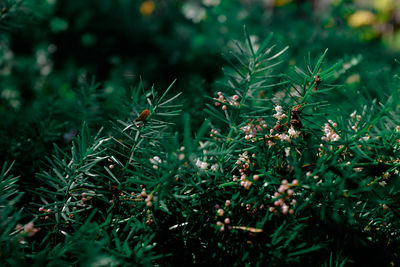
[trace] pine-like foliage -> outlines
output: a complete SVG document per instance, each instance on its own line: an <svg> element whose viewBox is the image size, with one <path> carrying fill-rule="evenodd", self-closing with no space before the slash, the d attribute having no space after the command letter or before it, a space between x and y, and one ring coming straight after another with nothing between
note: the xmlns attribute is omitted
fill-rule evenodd
<svg viewBox="0 0 400 267"><path fill-rule="evenodd" d="M25 208L25 216L33 216L33 224L16 227L19 218L6 201L14 201L10 193L11 178L2 178L5 190L0 200L7 207L2 213L10 222L3 226L1 261L12 266L10 255L15 246L5 245L4 239L16 243L18 260L39 265L86 265L105 266L213 264L217 265L306 266L386 265L398 261L399 235L399 149L400 131L397 106L393 100L397 94L393 89L393 97L382 103L360 93L353 99L354 111L340 106L341 100L333 97L344 89L334 84L342 69L342 63L330 67L323 65L327 50L315 61L308 57L303 68L293 66L289 74L276 73L276 67L283 62L280 57L288 48L278 49L272 44L270 35L256 48L245 28L243 42L233 42L232 52L225 56L230 67L225 69L225 76L218 84L220 89L203 111L209 116L196 133L192 133L190 116L180 114L179 94L168 98L173 83L161 96L153 87L147 92L141 84L132 91L120 110L128 110L127 114L113 121L111 130L93 135L85 123L68 153L55 145L53 155L47 158L46 169L36 175L36 187L30 192L34 198ZM183 120L183 132L172 132L175 118ZM17 235L31 235L31 237L16 242ZM8 177L8 171L2 171L2 177Z"/></svg>

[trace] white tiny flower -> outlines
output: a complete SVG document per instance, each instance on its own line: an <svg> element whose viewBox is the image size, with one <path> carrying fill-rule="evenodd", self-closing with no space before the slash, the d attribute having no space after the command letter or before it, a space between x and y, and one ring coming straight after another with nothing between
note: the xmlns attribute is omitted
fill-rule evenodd
<svg viewBox="0 0 400 267"><path fill-rule="evenodd" d="M361 138L363 141L368 141L370 138L370 136L365 136Z"/></svg>
<svg viewBox="0 0 400 267"><path fill-rule="evenodd" d="M210 168L211 170L215 172L216 170L217 172L218 166L217 164L213 164Z"/></svg>
<svg viewBox="0 0 400 267"><path fill-rule="evenodd" d="M282 113L283 111L282 106L278 105L276 106L275 107L275 111L278 113Z"/></svg>

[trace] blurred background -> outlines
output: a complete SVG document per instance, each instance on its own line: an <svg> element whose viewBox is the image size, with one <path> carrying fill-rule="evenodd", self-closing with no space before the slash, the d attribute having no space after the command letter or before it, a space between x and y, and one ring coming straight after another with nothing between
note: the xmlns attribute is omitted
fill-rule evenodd
<svg viewBox="0 0 400 267"><path fill-rule="evenodd" d="M274 32L274 42L279 46L291 46L279 69L282 73L292 66L303 63L308 54L316 58L328 47L328 63L341 63L342 71L337 74L338 82L346 85L345 95L362 89L374 98L384 97L386 87L399 68L394 59L400 54L400 1L392 0L166 0L0 0L0 152L1 161L16 161L16 168L23 177L32 177L46 154L51 153L53 142L62 147L67 147L80 128L83 121L87 121L94 132L102 126L108 128L110 121L126 116L120 104L141 79L146 89L154 85L157 90L164 90L176 78L175 92L183 92L184 112L189 112L194 120L194 130L201 122L206 95L212 95L218 88L215 82L222 77L221 68L226 64L221 55L232 47L230 41L243 38L243 25L247 26L255 47L270 33Z"/></svg>

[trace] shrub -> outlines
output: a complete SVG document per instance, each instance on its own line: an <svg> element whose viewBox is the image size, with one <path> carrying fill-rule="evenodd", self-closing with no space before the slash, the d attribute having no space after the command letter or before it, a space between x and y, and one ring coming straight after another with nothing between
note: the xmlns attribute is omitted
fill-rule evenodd
<svg viewBox="0 0 400 267"><path fill-rule="evenodd" d="M224 77L218 83L220 90L210 98L204 110L207 117L198 130L192 132L190 115L181 113L180 94L169 96L173 84L161 95L153 87L147 92L140 83L120 106L126 113L113 121L109 130L93 135L86 123L74 141L69 153L55 145L53 156L47 158L47 168L36 175L36 188L31 190L32 200L26 207L26 214L33 216L34 227L27 220L28 230L39 229L26 243L18 245L26 254L18 254L21 261L39 265L148 265L205 264L228 265L337 266L354 265L373 266L398 263L399 207L398 203L400 127L398 123L397 89L393 86L386 99L374 100L364 93L348 91L335 83L345 68L344 61L329 67L324 64L327 51L315 60L308 56L304 68L293 66L288 73L275 71L286 48L277 49L268 37L256 48L245 29L245 41L232 43L232 52L225 57L230 66L224 69ZM178 120L183 120L183 132L171 126ZM7 236L12 239L23 230L17 227L17 232ZM6 263L8 255L0 259Z"/></svg>

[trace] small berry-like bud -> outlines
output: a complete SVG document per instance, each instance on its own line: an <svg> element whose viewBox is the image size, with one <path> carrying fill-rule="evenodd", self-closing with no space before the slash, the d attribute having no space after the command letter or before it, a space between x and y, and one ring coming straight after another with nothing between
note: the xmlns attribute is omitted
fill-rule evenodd
<svg viewBox="0 0 400 267"><path fill-rule="evenodd" d="M230 224L230 219L229 218L225 218L224 223L226 224Z"/></svg>
<svg viewBox="0 0 400 267"><path fill-rule="evenodd" d="M282 213L286 215L289 211L289 207L286 205L284 205L281 207Z"/></svg>
<svg viewBox="0 0 400 267"><path fill-rule="evenodd" d="M224 106L223 104L222 109L224 112L227 108L227 106L225 105Z"/></svg>
<svg viewBox="0 0 400 267"><path fill-rule="evenodd" d="M286 191L287 187L286 185L281 185L278 190L278 192L282 194Z"/></svg>
<svg viewBox="0 0 400 267"><path fill-rule="evenodd" d="M218 212L218 216L223 216L224 212L224 210L222 209L218 209L217 214Z"/></svg>
<svg viewBox="0 0 400 267"><path fill-rule="evenodd" d="M258 181L259 179L259 175L254 175L253 178L254 181Z"/></svg>

